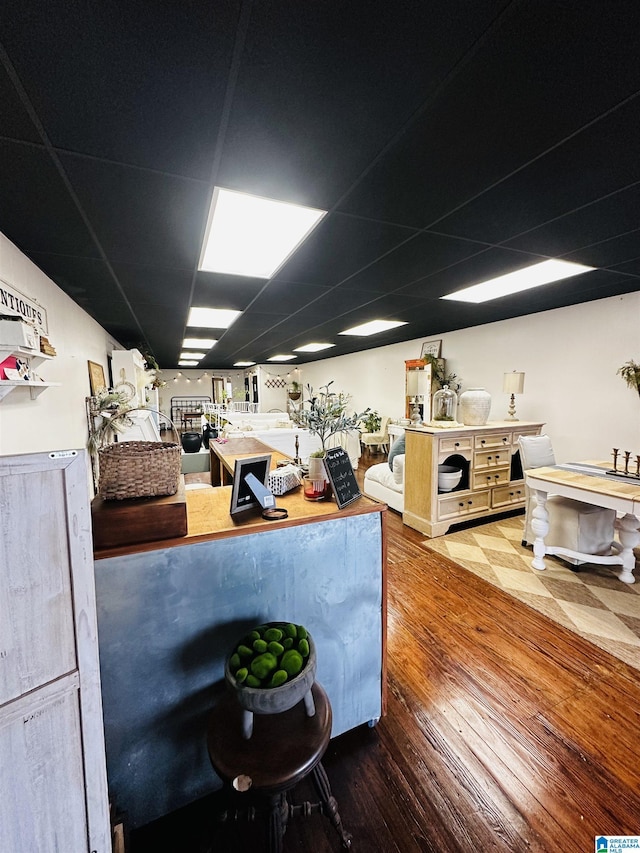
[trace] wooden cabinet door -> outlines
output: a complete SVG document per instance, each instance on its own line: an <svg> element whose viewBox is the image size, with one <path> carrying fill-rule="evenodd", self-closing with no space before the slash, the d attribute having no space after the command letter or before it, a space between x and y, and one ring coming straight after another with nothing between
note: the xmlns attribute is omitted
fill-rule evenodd
<svg viewBox="0 0 640 853"><path fill-rule="evenodd" d="M84 450L0 457L0 514L4 534L0 539L0 791L0 850L45 853L62 850L107 853L111 850L100 688L89 498L89 469Z"/></svg>

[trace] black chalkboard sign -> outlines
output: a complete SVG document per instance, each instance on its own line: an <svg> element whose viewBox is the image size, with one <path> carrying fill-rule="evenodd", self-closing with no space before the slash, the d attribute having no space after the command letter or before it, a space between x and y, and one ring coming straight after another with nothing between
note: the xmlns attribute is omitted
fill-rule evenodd
<svg viewBox="0 0 640 853"><path fill-rule="evenodd" d="M324 462L328 477L333 489L336 501L340 510L362 496L356 481L352 465L348 455L342 447L336 447L326 451Z"/></svg>

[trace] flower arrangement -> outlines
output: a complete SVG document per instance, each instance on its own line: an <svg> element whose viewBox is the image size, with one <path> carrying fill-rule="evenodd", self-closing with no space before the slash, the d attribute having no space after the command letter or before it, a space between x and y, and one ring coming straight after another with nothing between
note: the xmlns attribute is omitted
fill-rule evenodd
<svg viewBox="0 0 640 853"><path fill-rule="evenodd" d="M132 408L129 404L129 397L126 391L118 391L106 389L102 389L96 396L89 398L89 412L94 427L90 431L87 447L91 453L96 453L100 447L110 442L117 433L121 433L131 426L132 422L128 415Z"/></svg>

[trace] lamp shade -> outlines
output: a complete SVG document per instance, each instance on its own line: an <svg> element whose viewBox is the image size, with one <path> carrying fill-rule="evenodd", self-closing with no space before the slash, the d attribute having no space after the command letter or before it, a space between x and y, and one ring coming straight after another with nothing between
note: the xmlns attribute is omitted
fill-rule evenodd
<svg viewBox="0 0 640 853"><path fill-rule="evenodd" d="M513 371L509 373L504 373L503 388L503 392L510 394L523 394L525 374L524 372Z"/></svg>
<svg viewBox="0 0 640 853"><path fill-rule="evenodd" d="M407 389L407 394L410 396L414 396L418 395L418 370L411 370L407 372L407 381L406 385Z"/></svg>
<svg viewBox="0 0 640 853"><path fill-rule="evenodd" d="M410 396L425 396L428 392L427 371L420 369L416 369L407 371L407 394Z"/></svg>

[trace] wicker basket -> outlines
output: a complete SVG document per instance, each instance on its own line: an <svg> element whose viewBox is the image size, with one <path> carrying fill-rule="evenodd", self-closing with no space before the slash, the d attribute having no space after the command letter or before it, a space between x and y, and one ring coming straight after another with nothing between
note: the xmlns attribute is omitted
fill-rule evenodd
<svg viewBox="0 0 640 853"><path fill-rule="evenodd" d="M172 495L177 492L181 473L181 448L179 444L167 442L139 441L125 441L111 444L99 449L99 485L98 490L100 497L106 500L115 500Z"/></svg>

